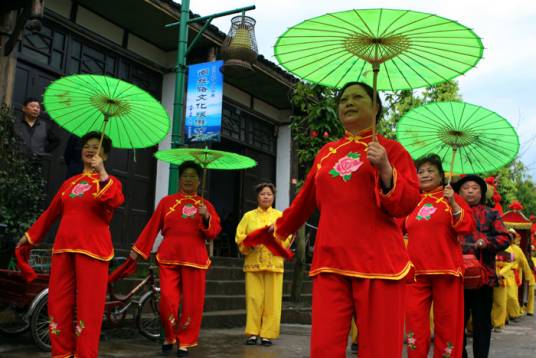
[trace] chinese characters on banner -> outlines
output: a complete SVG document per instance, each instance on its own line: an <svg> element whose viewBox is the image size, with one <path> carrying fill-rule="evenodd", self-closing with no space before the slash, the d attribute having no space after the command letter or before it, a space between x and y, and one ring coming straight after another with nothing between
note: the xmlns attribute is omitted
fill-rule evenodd
<svg viewBox="0 0 536 358"><path fill-rule="evenodd" d="M189 143L213 141L220 141L220 136L222 109L223 87L223 77L220 71L223 61L217 61L191 65L189 66L188 75L185 127L185 142Z"/></svg>

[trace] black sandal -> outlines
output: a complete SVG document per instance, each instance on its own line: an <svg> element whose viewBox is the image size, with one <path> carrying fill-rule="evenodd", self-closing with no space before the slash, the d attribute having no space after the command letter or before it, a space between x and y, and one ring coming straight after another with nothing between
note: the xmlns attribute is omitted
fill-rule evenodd
<svg viewBox="0 0 536 358"><path fill-rule="evenodd" d="M263 346L267 346L267 347L272 345L272 341L270 339L262 338L261 339L261 345Z"/></svg>
<svg viewBox="0 0 536 358"><path fill-rule="evenodd" d="M246 344L247 345L256 345L257 343L257 336L251 336L247 339Z"/></svg>
<svg viewBox="0 0 536 358"><path fill-rule="evenodd" d="M189 353L188 349L178 349L176 354L178 358L179 357L186 357L190 354Z"/></svg>

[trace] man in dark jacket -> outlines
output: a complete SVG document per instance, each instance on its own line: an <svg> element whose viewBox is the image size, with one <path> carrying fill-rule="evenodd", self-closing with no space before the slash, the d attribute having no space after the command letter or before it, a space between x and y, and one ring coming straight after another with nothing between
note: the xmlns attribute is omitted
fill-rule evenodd
<svg viewBox="0 0 536 358"><path fill-rule="evenodd" d="M29 98L24 101L22 108L23 115L21 119L15 121L15 131L23 142L25 151L29 154L39 156L53 151L61 142L54 132L50 122L40 118L41 108L40 102L34 98Z"/></svg>
<svg viewBox="0 0 536 358"><path fill-rule="evenodd" d="M484 267L488 274L488 279L481 288L473 290L464 290L465 326L472 313L473 335L473 354L475 358L484 358L488 357L492 327L491 314L493 299L493 287L497 285L498 281L495 268L495 259L496 253L505 249L510 245L510 236L501 218L499 212L484 205L487 186L484 180L476 175L467 175L454 184L454 188L466 201L471 207L476 226L476 230L471 234L464 237L463 254L474 254ZM463 358L467 357L464 338Z"/></svg>

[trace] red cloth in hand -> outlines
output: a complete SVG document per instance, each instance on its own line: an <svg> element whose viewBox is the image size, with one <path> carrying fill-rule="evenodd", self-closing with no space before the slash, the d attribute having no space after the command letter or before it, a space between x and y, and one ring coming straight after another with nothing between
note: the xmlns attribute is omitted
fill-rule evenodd
<svg viewBox="0 0 536 358"><path fill-rule="evenodd" d="M27 282L32 282L37 276L36 272L33 269L28 262L29 261L30 251L32 250L33 246L27 243L19 245L15 248L15 253L16 261L17 265L21 271L24 278Z"/></svg>
<svg viewBox="0 0 536 358"><path fill-rule="evenodd" d="M137 261L129 257L123 264L118 267L110 274L108 278L108 282L109 284L114 282L122 278L128 277L129 276L136 272L137 266Z"/></svg>
<svg viewBox="0 0 536 358"><path fill-rule="evenodd" d="M281 242L274 237L273 233L268 232L269 226L266 226L249 233L243 243L245 246L252 247L261 244L265 246L272 254L282 257L288 260L291 260L295 254L289 249L284 247Z"/></svg>

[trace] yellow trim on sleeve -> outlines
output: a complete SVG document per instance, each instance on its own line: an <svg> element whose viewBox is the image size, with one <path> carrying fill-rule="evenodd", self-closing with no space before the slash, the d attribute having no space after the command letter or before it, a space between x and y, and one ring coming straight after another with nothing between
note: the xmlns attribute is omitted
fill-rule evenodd
<svg viewBox="0 0 536 358"><path fill-rule="evenodd" d="M94 194L95 198L98 198L103 195L102 194L110 188L113 183L113 180L110 176L108 182L99 192L100 180L99 182L97 178L97 192Z"/></svg>
<svg viewBox="0 0 536 358"><path fill-rule="evenodd" d="M399 280L403 279L410 271L413 266L409 260L405 267L398 273L393 274L371 273L351 271L328 267L321 267L314 270L310 271L309 276L313 277L321 273L333 273L345 276L362 278L373 279Z"/></svg>
<svg viewBox="0 0 536 358"><path fill-rule="evenodd" d="M460 225L463 219L465 214L465 210L461 207L460 208L460 215L456 223L454 223L455 217L452 212L452 210L450 210L451 215L451 219L452 227L455 228Z"/></svg>
<svg viewBox="0 0 536 358"><path fill-rule="evenodd" d="M139 254L140 255L146 260L150 257L146 255L139 249L134 245L133 247L132 245L132 250Z"/></svg>
<svg viewBox="0 0 536 358"><path fill-rule="evenodd" d="M379 192L379 193L381 197L387 198L391 197L396 189L397 185L397 180L398 174L395 168L393 166L393 179L392 177L393 182L393 186L390 191L384 194L380 187ZM381 181L381 178L379 178L379 181Z"/></svg>
<svg viewBox="0 0 536 358"><path fill-rule="evenodd" d="M53 249L51 254L70 253L76 253L85 255L91 257L100 261L105 261L105 262L109 261L113 258L114 254L114 250L112 248L112 253L111 255L107 257L103 257L96 255L90 251L77 249Z"/></svg>
<svg viewBox="0 0 536 358"><path fill-rule="evenodd" d="M33 240L31 238L28 232L25 232L24 234L26 238L31 245L35 246L35 244Z"/></svg>

